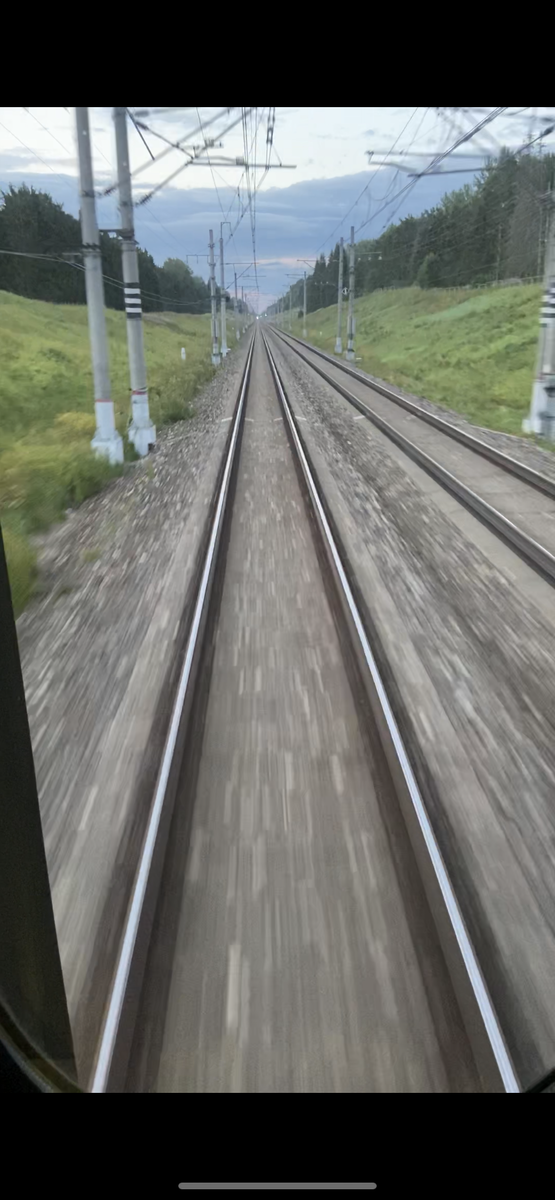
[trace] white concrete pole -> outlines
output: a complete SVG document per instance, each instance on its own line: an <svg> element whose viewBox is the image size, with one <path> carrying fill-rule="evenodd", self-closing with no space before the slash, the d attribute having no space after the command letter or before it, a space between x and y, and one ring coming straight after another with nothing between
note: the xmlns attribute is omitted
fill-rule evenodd
<svg viewBox="0 0 555 1200"><path fill-rule="evenodd" d="M344 246L344 241L342 236L340 240L339 257L338 286L338 317L337 334L335 348L335 353L342 354L342 310L343 288Z"/></svg>
<svg viewBox="0 0 555 1200"><path fill-rule="evenodd" d="M543 435L555 441L555 203L551 192L549 196L548 227L546 247L544 278L544 292L540 320L540 328L536 372L529 415L523 422L523 431Z"/></svg>
<svg viewBox="0 0 555 1200"><path fill-rule="evenodd" d="M235 330L236 340L238 341L240 336L239 331L238 297L237 286L237 274L238 273L234 272L234 316Z"/></svg>
<svg viewBox="0 0 555 1200"><path fill-rule="evenodd" d="M110 389L108 346L105 316L103 278L99 231L97 224L88 111L88 107L75 108L80 180L80 205L88 320L94 385L96 432L91 444L95 452L108 458L111 463L123 463L123 442L116 428Z"/></svg>
<svg viewBox="0 0 555 1200"><path fill-rule="evenodd" d="M348 310L348 324L347 333L348 337L347 344L346 358L351 361L355 359L354 340L354 302L355 280L355 257L354 226L351 226L351 233L349 251L349 287Z"/></svg>
<svg viewBox="0 0 555 1200"><path fill-rule="evenodd" d="M127 434L138 455L145 456L156 441L156 430L150 419L143 335L142 313L137 246L135 241L133 207L127 129L127 108L114 108L113 113L116 141L118 183L122 246L122 262L131 389L132 421Z"/></svg>
<svg viewBox="0 0 555 1200"><path fill-rule="evenodd" d="M225 282L224 245L223 236L220 236L220 278L221 294L220 301L221 323L221 354L222 358L226 357L228 352L226 324L226 305Z"/></svg>
<svg viewBox="0 0 555 1200"><path fill-rule="evenodd" d="M211 311L211 329L212 351L211 360L213 365L220 365L220 357L218 344L217 323L217 306L215 276L214 243L213 231L209 229L209 255L210 277Z"/></svg>

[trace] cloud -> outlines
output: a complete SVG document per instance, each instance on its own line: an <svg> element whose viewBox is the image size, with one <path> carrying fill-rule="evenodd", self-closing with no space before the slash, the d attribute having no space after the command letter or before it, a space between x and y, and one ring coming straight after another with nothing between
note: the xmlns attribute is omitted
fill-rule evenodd
<svg viewBox="0 0 555 1200"><path fill-rule="evenodd" d="M348 240L351 222L357 227L366 220L370 201L370 213L380 208L380 201L394 181L395 169L385 168L377 172L366 171L353 175L298 182L289 187L264 189L256 196L256 252L266 278L260 283L267 303L289 286L288 272L294 267L304 271L303 259L315 259L319 252L328 253L342 234ZM192 269L206 278L208 231L212 227L216 240L220 237L220 224L229 210L230 220L236 221L238 213L236 190L221 185L218 196L213 187L201 187L184 190L169 187L163 190L149 203L136 209L136 232L139 243L160 263L169 257L188 257ZM7 173L5 156L0 186L23 181L48 192L70 212L78 217L79 202L76 179L22 170L21 159L12 156ZM409 214L417 215L439 201L442 195L472 178L466 176L424 177L399 204L394 220L398 221ZM234 269L239 277L253 259L252 236L249 214L247 210L232 241L226 246L226 282L233 284ZM390 221L396 207L395 203L359 232L357 238L378 236ZM101 201L98 206L99 224L108 228L117 224L117 206L114 196ZM392 189L393 197L406 180L402 175ZM348 212L367 184L367 190L353 211ZM342 228L335 229L344 218Z"/></svg>

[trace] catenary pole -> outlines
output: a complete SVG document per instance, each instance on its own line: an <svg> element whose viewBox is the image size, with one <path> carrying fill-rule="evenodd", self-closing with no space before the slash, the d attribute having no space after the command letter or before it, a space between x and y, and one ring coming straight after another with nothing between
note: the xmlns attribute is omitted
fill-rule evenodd
<svg viewBox="0 0 555 1200"><path fill-rule="evenodd" d="M113 113L116 143L117 167L122 248L122 262L131 389L132 421L127 435L139 455L145 456L156 441L156 430L150 419L143 335L142 311L137 246L135 239L132 191L129 157L126 108L114 108Z"/></svg>
<svg viewBox="0 0 555 1200"><path fill-rule="evenodd" d="M235 270L234 275L234 302L235 332L236 340L238 341L240 336L239 334L238 311L238 303L237 280L237 274Z"/></svg>
<svg viewBox="0 0 555 1200"><path fill-rule="evenodd" d="M551 190L548 194L547 230L544 276L544 291L541 311L536 373L529 416L522 424L525 431L543 435L551 440L555 440L555 198L555 193Z"/></svg>
<svg viewBox="0 0 555 1200"><path fill-rule="evenodd" d="M216 366L220 364L220 357L218 344L217 327L217 308L215 274L214 243L213 230L209 230L209 255L210 277L211 313L211 328L212 350L211 360L212 364Z"/></svg>
<svg viewBox="0 0 555 1200"><path fill-rule="evenodd" d="M354 340L354 301L355 279L355 254L354 227L352 225L349 249L349 287L348 308L347 349L346 355L347 359L351 361L355 359Z"/></svg>
<svg viewBox="0 0 555 1200"><path fill-rule="evenodd" d="M221 327L220 331L221 335L221 354L223 360L228 354L226 321L226 302L225 279L224 249L223 230L223 225L221 226L220 247L220 278L221 294L220 301Z"/></svg>
<svg viewBox="0 0 555 1200"><path fill-rule="evenodd" d="M344 249L344 240L341 236L339 251L338 291L338 317L337 334L335 348L335 353L342 354L342 310L343 288Z"/></svg>
<svg viewBox="0 0 555 1200"><path fill-rule="evenodd" d="M105 315L104 292L100 240L96 212L88 107L75 108L80 184L80 209L88 319L94 387L96 431L91 444L95 452L108 458L111 463L121 463L123 459L123 442L116 429L113 404L111 399L108 346Z"/></svg>

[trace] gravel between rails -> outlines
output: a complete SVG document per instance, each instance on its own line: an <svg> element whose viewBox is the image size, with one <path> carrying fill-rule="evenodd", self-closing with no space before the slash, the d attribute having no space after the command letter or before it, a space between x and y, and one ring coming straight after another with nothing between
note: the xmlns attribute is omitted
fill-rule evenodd
<svg viewBox="0 0 555 1200"><path fill-rule="evenodd" d="M305 418L300 427L315 464L381 646L388 680L409 747L429 800L431 816L524 1086L532 1084L555 1064L555 871L555 684L553 674L555 639L553 629L538 610L524 604L509 582L416 485L388 453L386 440L365 421L355 425L350 407L276 338L271 338L277 361L295 405Z"/></svg>
<svg viewBox="0 0 555 1200"><path fill-rule="evenodd" d="M188 1093L475 1092L480 1090L458 1012L396 810L393 787L381 753L361 720L358 690L338 633L261 337L257 335L217 625L209 639L214 659L200 670L210 680L205 719L197 736L198 774L189 759L178 799L127 1087L134 1092ZM190 844L185 863L183 835L190 819ZM202 721L202 704L197 693L194 715Z"/></svg>
<svg viewBox="0 0 555 1200"><path fill-rule="evenodd" d="M162 432L153 455L70 515L67 521L41 538L40 561L43 596L32 603L17 623L55 915L81 1079L85 1082L91 1066L166 727L193 580L247 350L246 341L195 400L195 416Z"/></svg>
<svg viewBox="0 0 555 1200"><path fill-rule="evenodd" d="M353 365L360 374L370 385L377 384L389 389L433 414L447 421L496 449L514 458L529 467L555 480L555 453L536 444L528 438L493 430L472 424L458 412L403 389L400 385L389 382L362 370L358 362ZM344 373L345 386L349 387L349 375ZM314 344L307 343L314 351L320 348ZM326 360L321 360L324 370Z"/></svg>

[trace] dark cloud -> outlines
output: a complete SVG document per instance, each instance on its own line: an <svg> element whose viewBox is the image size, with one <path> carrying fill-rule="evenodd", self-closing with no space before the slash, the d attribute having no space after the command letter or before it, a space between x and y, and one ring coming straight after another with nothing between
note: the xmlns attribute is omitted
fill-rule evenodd
<svg viewBox="0 0 555 1200"><path fill-rule="evenodd" d="M278 294L289 285L288 272L304 269L304 264L295 260L314 258L321 248L327 253L342 234L347 240L352 222L357 227L380 207L380 200L394 183L395 170L387 168L380 171L299 182L285 188L268 187L256 196L256 257L264 262L261 290L265 293L264 303L269 302L268 294ZM136 208L136 231L139 242L161 264L167 257L187 255L194 271L207 277L206 257L209 228L213 228L216 239L220 237L220 223L229 211L229 219L236 222L238 211L236 191L222 185L217 196L214 187L200 186L186 191L169 187L157 194L150 203ZM408 195L395 203L357 234L357 238L377 236L394 216L395 222L410 214L417 215L438 202L442 195L472 180L472 175L423 177ZM70 212L78 216L78 192L75 178L22 172L20 168L0 178L0 187L25 182L48 192ZM238 260L237 273L239 277L253 256L250 214L246 212L232 242L226 247L226 260ZM118 219L114 198L99 201L99 225L111 228ZM400 174L392 189L392 196L409 180ZM367 183L370 187L351 214L349 210ZM231 265L226 273L227 283L233 282L233 269ZM344 216L344 225L330 237Z"/></svg>

